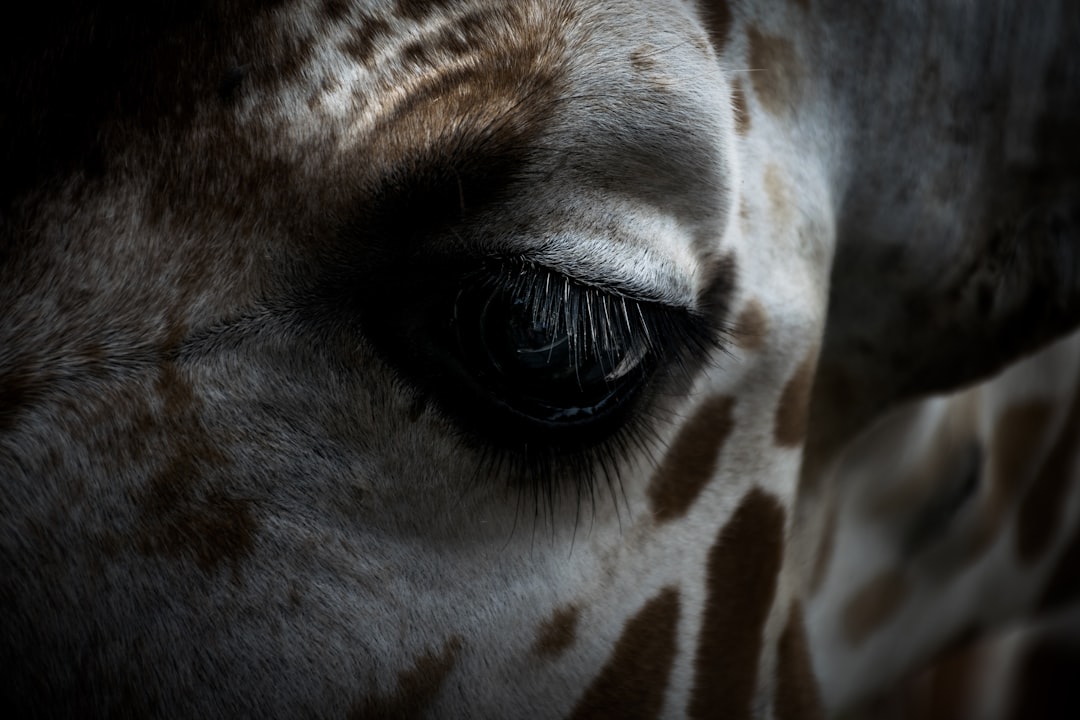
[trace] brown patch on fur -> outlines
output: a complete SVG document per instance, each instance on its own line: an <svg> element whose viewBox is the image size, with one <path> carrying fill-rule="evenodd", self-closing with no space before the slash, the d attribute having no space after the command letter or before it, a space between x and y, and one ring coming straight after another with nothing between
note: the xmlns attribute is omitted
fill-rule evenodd
<svg viewBox="0 0 1080 720"><path fill-rule="evenodd" d="M707 399L695 412L691 419L682 427L649 484L648 493L654 518L662 524L683 517L714 474L718 457L733 427L732 411L735 401L732 397L718 396Z"/></svg>
<svg viewBox="0 0 1080 720"><path fill-rule="evenodd" d="M783 389L775 416L774 433L776 441L780 446L795 447L802 443L806 435L807 417L816 363L817 353L814 349L806 357L793 374Z"/></svg>
<svg viewBox="0 0 1080 720"><path fill-rule="evenodd" d="M665 588L627 622L610 658L579 700L570 717L576 720L600 718L614 718L646 719L659 717L677 648L676 636L680 611L679 593L674 588Z"/></svg>
<svg viewBox="0 0 1080 720"><path fill-rule="evenodd" d="M1073 605L1080 602L1080 524L1078 524L1069 541L1063 549L1057 560L1056 564L1042 592L1038 607L1041 612L1047 612Z"/></svg>
<svg viewBox="0 0 1080 720"><path fill-rule="evenodd" d="M707 595L695 662L695 681L687 712L691 718L750 718L757 682L757 671L763 639L764 625L772 605L783 554L785 512L776 498L754 487L747 494L727 524L723 527L710 551L706 570Z"/></svg>
<svg viewBox="0 0 1080 720"><path fill-rule="evenodd" d="M974 530L969 549L969 557L972 561L980 557L996 538L1001 524L1026 485L1032 473L1032 457L1038 452L1053 414L1053 409L1047 402L1037 401L1010 406L999 418L995 427L990 450L990 486L979 508L978 524Z"/></svg>
<svg viewBox="0 0 1080 720"><path fill-rule="evenodd" d="M555 610L552 616L539 627L533 647L533 651L536 655L547 658L553 658L557 657L567 650L575 642L577 625L580 613L578 607L574 605L567 605Z"/></svg>
<svg viewBox="0 0 1080 720"><path fill-rule="evenodd" d="M774 224L780 228L791 228L794 223L794 202L788 185L784 177L783 171L775 164L771 163L766 166L763 178L764 187L769 198Z"/></svg>
<svg viewBox="0 0 1080 720"><path fill-rule="evenodd" d="M691 38L691 42L695 48L704 55L708 56L711 46L708 39L705 35L699 34L693 34Z"/></svg>
<svg viewBox="0 0 1080 720"><path fill-rule="evenodd" d="M349 5L347 0L324 0L322 4L322 11L325 18L332 22L338 22L348 16L349 12Z"/></svg>
<svg viewBox="0 0 1080 720"><path fill-rule="evenodd" d="M732 84L732 106L734 111L735 127L737 134L745 136L749 132L751 125L751 121L746 102L745 93L741 77L736 77Z"/></svg>
<svg viewBox="0 0 1080 720"><path fill-rule="evenodd" d="M485 37L490 37L490 28L485 25L482 14L478 17L473 12L458 18L437 33L409 43L400 50L400 57L408 64L436 68L440 66L446 56L463 56L479 45L483 44Z"/></svg>
<svg viewBox="0 0 1080 720"><path fill-rule="evenodd" d="M749 62L752 70L751 77L754 89L763 107L772 114L779 115L788 111L796 104L803 76L803 70L792 42L782 37L767 35L750 25L747 30L749 45Z"/></svg>
<svg viewBox="0 0 1080 720"><path fill-rule="evenodd" d="M195 466L174 460L163 472L152 478L140 503L143 524L137 537L136 548L145 555L160 555L174 559L192 558L204 572L214 571L223 563L229 563L236 575L240 561L252 552L259 525L253 512L251 499L229 497L216 489L205 494L198 493L192 485L192 479L198 471Z"/></svg>
<svg viewBox="0 0 1080 720"><path fill-rule="evenodd" d="M815 720L823 716L817 681L808 651L801 606L797 601L792 605L786 626L779 640L778 651L777 685L774 711L777 720Z"/></svg>
<svg viewBox="0 0 1080 720"><path fill-rule="evenodd" d="M853 647L859 646L877 629L886 624L900 608L908 589L908 582L901 570L889 569L866 584L851 597L843 611L843 623L845 636L849 644Z"/></svg>
<svg viewBox="0 0 1080 720"><path fill-rule="evenodd" d="M673 78L661 69L655 58L658 50L648 45L643 45L631 52L629 57L632 68L648 82L650 87L660 93L669 93L675 85Z"/></svg>
<svg viewBox="0 0 1080 720"><path fill-rule="evenodd" d="M805 10L810 10L810 0L788 0L793 4Z"/></svg>
<svg viewBox="0 0 1080 720"><path fill-rule="evenodd" d="M761 303L754 297L747 302L736 321L733 336L736 345L745 350L756 351L764 347L768 329L768 317Z"/></svg>
<svg viewBox="0 0 1080 720"><path fill-rule="evenodd" d="M1051 451L1034 482L1023 498L1017 518L1016 547L1018 556L1023 563L1032 564L1042 557L1060 526L1065 497L1071 481L1078 473L1077 458L1080 447L1080 392L1074 398L1067 418Z"/></svg>
<svg viewBox="0 0 1080 720"><path fill-rule="evenodd" d="M371 63L378 45L378 41L390 35L391 31L390 23L382 19L372 18L366 18L352 37L342 43L341 50L362 65L367 65Z"/></svg>
<svg viewBox="0 0 1080 720"><path fill-rule="evenodd" d="M729 251L718 257L713 256L714 250L702 241L704 237L697 237L694 241L695 250L700 258L707 258L708 267L703 286L698 292L697 299L700 307L722 324L729 321L731 310L731 297L733 289L737 285L738 265L733 251Z"/></svg>
<svg viewBox="0 0 1080 720"><path fill-rule="evenodd" d="M708 32L715 51L719 54L725 46L728 40L733 22L733 16L727 0L706 0L700 4L702 20Z"/></svg>
<svg viewBox="0 0 1080 720"><path fill-rule="evenodd" d="M1070 720L1080 717L1080 695L1076 688L1077 678L1080 678L1080 647L1064 638L1044 637L1028 650L1017 672L1017 677L1013 691L1012 706L1009 717L1018 720L1029 720L1035 718L1042 720Z"/></svg>
<svg viewBox="0 0 1080 720"><path fill-rule="evenodd" d="M399 672L397 687L393 694L368 697L353 707L348 717L358 720L402 720L422 717L438 695L446 678L455 666L457 654L463 645L461 637L452 636L444 644L440 653L429 650L419 657L410 668Z"/></svg>
<svg viewBox="0 0 1080 720"><path fill-rule="evenodd" d="M252 552L258 525L251 500L231 496L220 489L205 487L205 475L209 468L220 468L228 465L228 460L199 421L199 402L190 385L176 366L170 363L163 366L155 387L161 401L165 427L170 429L168 456L163 466L151 476L136 500L140 515L134 545L142 554L194 560L204 572L211 572L228 562L236 577L240 562Z"/></svg>
<svg viewBox="0 0 1080 720"><path fill-rule="evenodd" d="M397 12L403 17L412 20L421 21L434 12L452 7L456 0L398 0L397 5Z"/></svg>
<svg viewBox="0 0 1080 720"><path fill-rule="evenodd" d="M403 63L416 66L429 66L434 65L437 50L433 44L429 43L428 37L420 40L416 40L403 46L397 54ZM458 52L460 55L460 48Z"/></svg>
<svg viewBox="0 0 1080 720"><path fill-rule="evenodd" d="M645 73L653 71L656 67L656 62L653 56L654 50L648 46L640 46L630 54L630 62L635 71L639 73Z"/></svg>
<svg viewBox="0 0 1080 720"><path fill-rule="evenodd" d="M835 364L819 364L815 371L809 415L815 418L805 445L798 490L800 498L810 497L818 493L835 459L859 429L850 425L847 410L856 406L864 395L859 381L848 371Z"/></svg>

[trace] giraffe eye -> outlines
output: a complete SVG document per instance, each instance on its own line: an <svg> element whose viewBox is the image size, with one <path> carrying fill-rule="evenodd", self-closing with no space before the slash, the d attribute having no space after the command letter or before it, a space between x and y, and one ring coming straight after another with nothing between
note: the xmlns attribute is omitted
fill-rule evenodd
<svg viewBox="0 0 1080 720"><path fill-rule="evenodd" d="M533 283L517 281L506 284L486 285L460 290L455 301L453 322L458 353L483 390L497 406L525 419L548 426L579 427L599 421L633 397L650 370L650 354L642 339L629 333L625 304L595 288L576 286L569 279L561 279L557 302L534 289ZM550 293L553 277L545 276L545 286ZM613 318L624 321L620 326L613 323Z"/></svg>
<svg viewBox="0 0 1080 720"><path fill-rule="evenodd" d="M720 334L714 318L689 307L665 303L631 287L591 285L522 258L448 258L412 266L409 276L397 284L382 276L329 297L354 297L359 318L368 339L418 395L454 425L461 440L494 457L511 457L529 467L554 462L554 457L574 462L607 442L625 442L632 428L646 425L652 400L686 386L703 361L718 347ZM386 304L385 297L398 297L398 302Z"/></svg>

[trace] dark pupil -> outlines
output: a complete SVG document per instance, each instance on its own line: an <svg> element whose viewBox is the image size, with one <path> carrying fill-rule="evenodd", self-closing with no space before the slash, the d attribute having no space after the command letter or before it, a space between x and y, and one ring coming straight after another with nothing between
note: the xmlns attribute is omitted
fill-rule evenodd
<svg viewBox="0 0 1080 720"><path fill-rule="evenodd" d="M478 322L477 334L459 332L460 343L475 342L479 347L463 349L474 357L483 381L499 401L522 413L539 420L563 423L586 421L618 403L640 378L642 354L624 333L613 333L609 327L600 332L591 326L589 316L568 321L564 312L554 312L545 316L523 299L503 290L490 288L474 301L480 307L463 308L460 296L457 317L458 323Z"/></svg>

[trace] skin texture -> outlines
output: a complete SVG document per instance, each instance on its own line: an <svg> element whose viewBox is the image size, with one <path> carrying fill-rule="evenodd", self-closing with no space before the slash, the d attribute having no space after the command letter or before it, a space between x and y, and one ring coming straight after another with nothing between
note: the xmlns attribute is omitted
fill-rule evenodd
<svg viewBox="0 0 1080 720"><path fill-rule="evenodd" d="M975 16L953 4L888 2L876 13L841 2L284 0L273 3L204 1L35 7L21 22L3 22L1 91L16 110L0 114L0 630L0 710L18 717L605 717L813 717L837 696L804 591L829 517L829 468L857 432L892 405L980 379L1080 323L1075 121L1079 115L1074 4L992 2ZM573 432L522 419L539 407L585 411L596 357L604 380L631 399ZM532 375L540 316L573 349L573 381ZM1008 511L1015 487L990 504Z"/></svg>
<svg viewBox="0 0 1080 720"><path fill-rule="evenodd" d="M1080 593L1075 592L1076 528L1080 526L1080 454L1076 402L1080 384L1080 335L1075 333L970 389L913 403L885 416L850 445L831 475L830 494L837 522L830 530L833 549L820 557L821 580L811 595L806 618L817 668L833 675L822 678L828 704L871 718L892 707L899 717L997 718L1021 715L1069 717L1071 676L1077 664L1076 637L1080 636Z"/></svg>

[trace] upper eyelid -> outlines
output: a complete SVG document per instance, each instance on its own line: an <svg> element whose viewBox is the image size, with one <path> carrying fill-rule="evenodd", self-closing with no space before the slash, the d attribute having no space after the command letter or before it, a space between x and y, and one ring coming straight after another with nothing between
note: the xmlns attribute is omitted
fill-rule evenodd
<svg viewBox="0 0 1080 720"><path fill-rule="evenodd" d="M573 283L637 303L662 306L676 310L694 311L689 302L681 302L666 296L657 289L632 280L606 279L599 273L586 274L573 271L526 254L521 256L504 259L495 257L490 264L496 268L501 266L504 272L514 275L516 266L522 272L533 272L544 273L565 278ZM490 267L486 272L493 272Z"/></svg>
<svg viewBox="0 0 1080 720"><path fill-rule="evenodd" d="M591 257L588 251L591 246L587 240L571 247L573 252L562 250L557 246L541 246L533 250L526 250L522 256L538 265L567 276L583 284L595 286L638 301L656 303L672 307L691 309L695 300L691 279L679 271L674 265L658 264L652 259L628 255L615 259ZM643 265L648 267L648 272L642 272ZM592 255L603 255L598 252Z"/></svg>
<svg viewBox="0 0 1080 720"><path fill-rule="evenodd" d="M681 362L688 360L700 360L713 349L723 346L723 335L714 319L687 305L676 305L654 296L637 297L625 292L617 285L605 285L587 282L540 264L528 262L523 265L511 262L489 277L494 281L502 283L505 290L518 290L532 279L558 277L564 280L579 313L575 316L570 316L570 309L559 303L559 298L542 298L540 302L560 304L559 310L575 324L575 333L584 325L595 326L603 311L615 308L625 314L614 321L609 317L604 318L605 324L621 327L620 322L626 325L631 338L660 355L672 355ZM596 293L596 298L602 304L593 312L582 299L589 300L589 292ZM582 308L591 317L583 317L580 312Z"/></svg>

